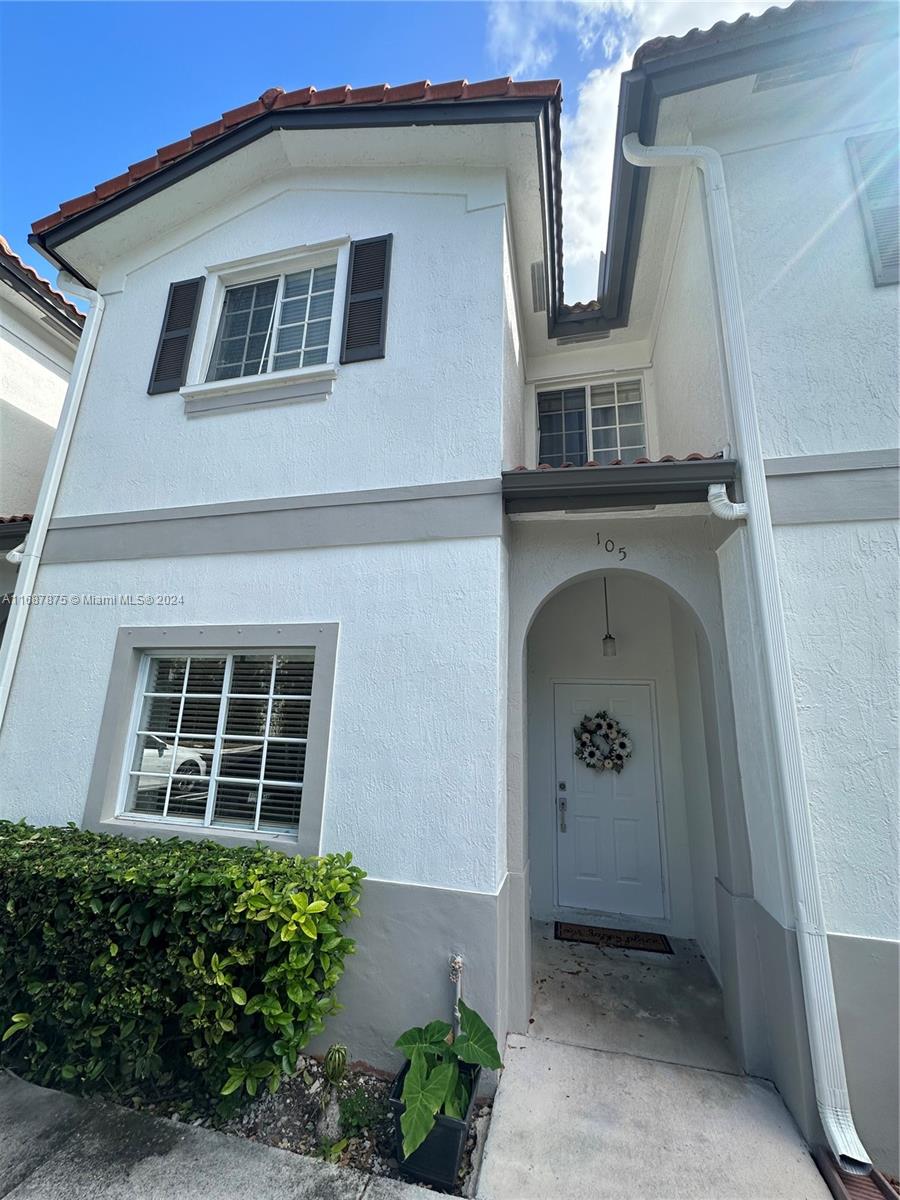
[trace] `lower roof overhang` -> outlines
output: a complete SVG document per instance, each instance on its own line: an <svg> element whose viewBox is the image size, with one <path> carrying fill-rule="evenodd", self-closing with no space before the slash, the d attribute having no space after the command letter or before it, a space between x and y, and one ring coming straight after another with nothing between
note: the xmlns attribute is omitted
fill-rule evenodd
<svg viewBox="0 0 900 1200"><path fill-rule="evenodd" d="M31 528L31 518L24 520L16 520L0 521L0 549L14 548L25 540Z"/></svg>
<svg viewBox="0 0 900 1200"><path fill-rule="evenodd" d="M505 511L509 514L563 511L616 509L705 502L710 484L723 484L730 487L737 481L738 467L735 459L714 459L605 466L524 469L502 472L502 489Z"/></svg>

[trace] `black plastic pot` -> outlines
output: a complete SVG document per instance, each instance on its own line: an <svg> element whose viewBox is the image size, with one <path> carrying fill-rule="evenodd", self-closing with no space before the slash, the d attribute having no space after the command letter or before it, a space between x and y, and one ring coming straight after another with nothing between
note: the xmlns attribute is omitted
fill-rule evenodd
<svg viewBox="0 0 900 1200"><path fill-rule="evenodd" d="M455 1185L472 1118L482 1067L460 1063L460 1070L470 1080L470 1098L465 1118L461 1120L442 1114L437 1116L435 1125L422 1144L407 1158L403 1157L400 1119L405 1107L401 1098L404 1081L410 1065L408 1061L394 1081L390 1094L389 1102L394 1115L396 1154L400 1170L411 1178L445 1188L451 1188Z"/></svg>

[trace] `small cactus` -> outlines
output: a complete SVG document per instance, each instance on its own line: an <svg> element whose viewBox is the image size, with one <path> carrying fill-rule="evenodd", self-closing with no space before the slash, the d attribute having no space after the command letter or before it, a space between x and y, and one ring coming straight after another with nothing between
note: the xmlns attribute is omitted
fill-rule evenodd
<svg viewBox="0 0 900 1200"><path fill-rule="evenodd" d="M324 1071L327 1081L333 1086L338 1085L344 1077L347 1067L347 1047L339 1043L334 1043L328 1049L324 1057Z"/></svg>

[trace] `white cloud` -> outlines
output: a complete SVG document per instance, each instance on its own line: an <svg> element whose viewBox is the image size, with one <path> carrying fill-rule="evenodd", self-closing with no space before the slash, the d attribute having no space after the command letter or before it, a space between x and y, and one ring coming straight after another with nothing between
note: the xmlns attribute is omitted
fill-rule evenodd
<svg viewBox="0 0 900 1200"><path fill-rule="evenodd" d="M574 44L587 69L591 62L598 63L578 83L575 96L564 97L563 138L563 203L566 300L591 299L596 293L598 260L606 241L620 75L630 67L633 54L641 43L659 36L681 36L696 27L705 29L719 21L732 21L745 12L758 13L769 7L771 0L536 0L530 3L491 0L488 18L488 47L499 68L518 78L551 76L559 48L564 41Z"/></svg>

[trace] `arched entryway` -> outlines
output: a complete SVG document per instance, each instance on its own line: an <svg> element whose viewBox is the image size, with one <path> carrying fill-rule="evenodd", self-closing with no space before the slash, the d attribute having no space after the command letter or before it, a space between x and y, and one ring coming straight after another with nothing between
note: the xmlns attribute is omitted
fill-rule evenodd
<svg viewBox="0 0 900 1200"><path fill-rule="evenodd" d="M525 1032L539 1019L532 991L532 922L552 936L554 921L662 933L695 964L685 977L688 989L715 999L736 1069L752 1070L762 1060L766 1013L760 1000L759 963L742 917L754 894L750 847L736 748L731 684L721 605L717 548L697 524L665 520L629 523L626 519L607 526L614 544L629 547L624 563L604 554L606 528L597 554L589 549L596 536L585 522L516 528L511 547L508 746L509 1028ZM619 778L640 796L606 794L605 824L593 825L569 806L567 830L560 830L560 782L572 798L574 723L594 706L607 708L635 734L633 756ZM660 1020L672 1023L678 1015L677 985L671 975L658 994ZM604 577L607 583L610 629L616 640L616 657L604 656ZM594 783L583 764L576 764L589 798ZM583 964L576 964L567 986L576 991ZM573 837L571 820L582 823Z"/></svg>
<svg viewBox="0 0 900 1200"><path fill-rule="evenodd" d="M742 821L740 812L729 814L725 794L708 638L693 611L669 587L642 573L613 569L574 580L547 598L531 625L526 644L528 827L533 948L532 1024L537 1032L578 1042L653 1054L714 1069L738 1068L737 1056L727 1049L717 893L719 870L714 808L725 838L730 820ZM576 753L575 727L602 710L629 732L630 756L620 771L590 768ZM624 949L571 942L574 925L653 935L645 943L671 949L671 954L639 950L644 942L630 937Z"/></svg>

